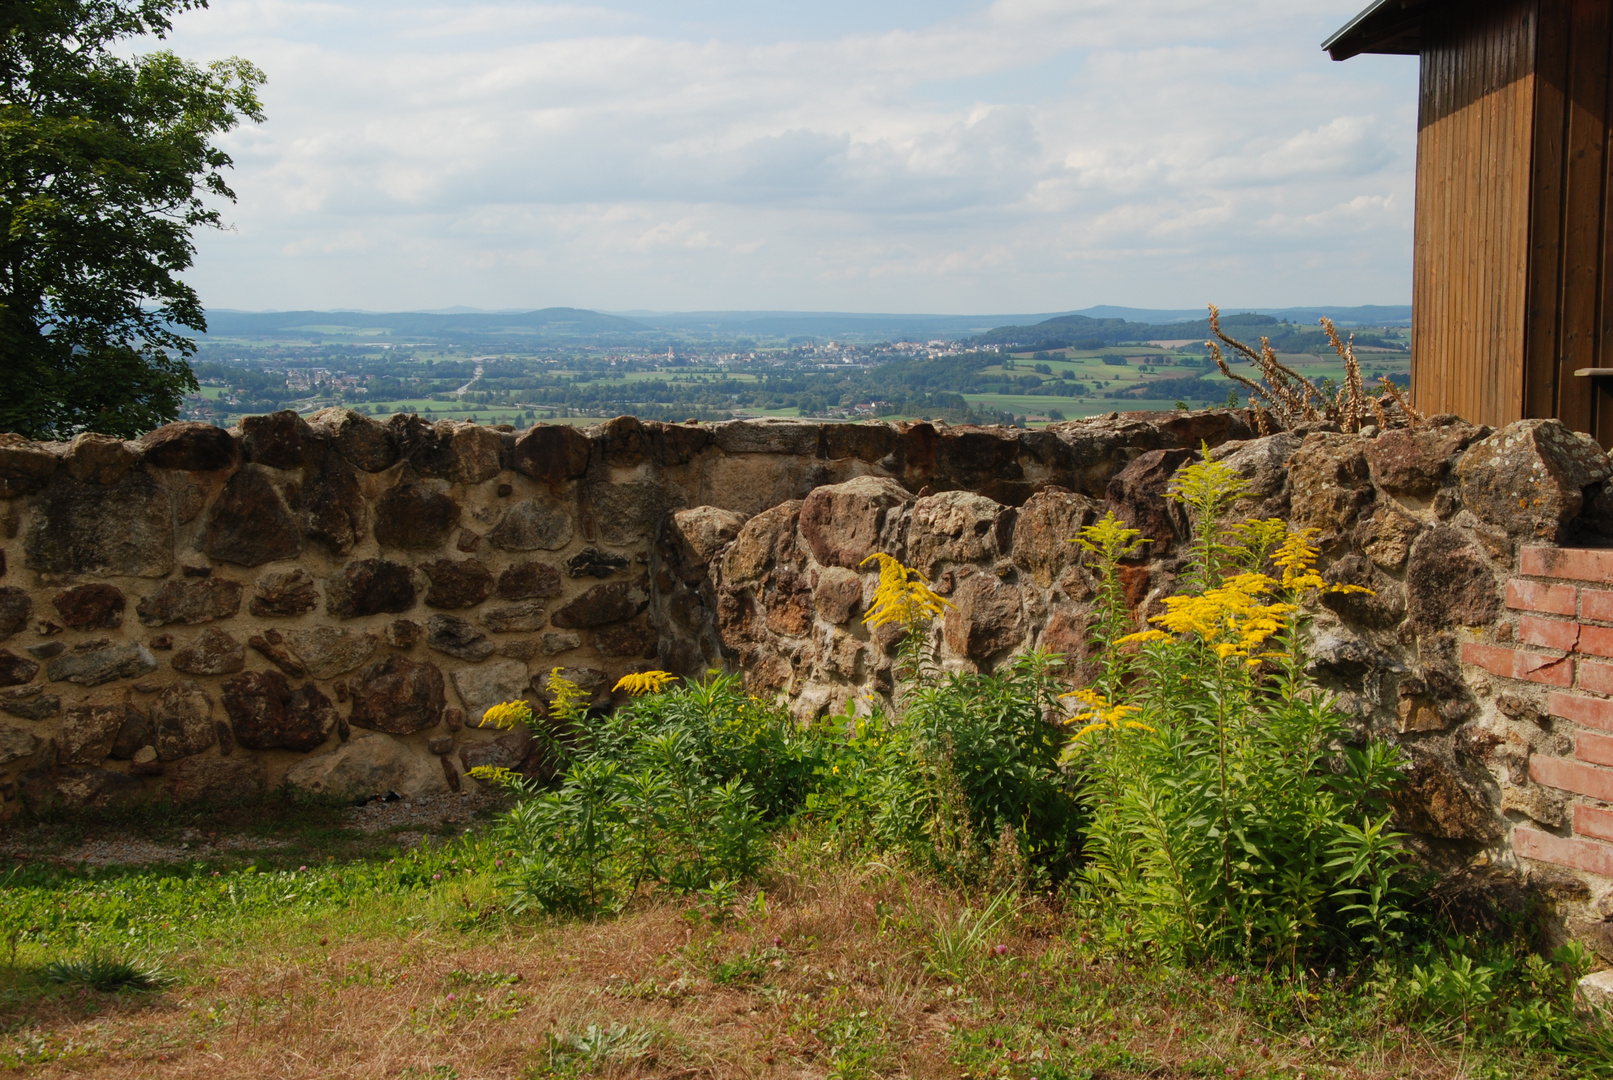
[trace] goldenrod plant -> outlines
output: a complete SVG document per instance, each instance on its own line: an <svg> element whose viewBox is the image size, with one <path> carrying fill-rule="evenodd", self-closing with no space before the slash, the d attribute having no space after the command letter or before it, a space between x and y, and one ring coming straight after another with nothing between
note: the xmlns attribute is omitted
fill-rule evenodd
<svg viewBox="0 0 1613 1080"><path fill-rule="evenodd" d="M1079 729L1068 754L1083 780L1082 798L1089 815L1080 890L1107 918L1117 937L1185 958L1236 957L1258 962L1280 958L1294 968L1319 955L1386 949L1394 942L1406 917L1399 890L1402 855L1384 803L1399 766L1395 749L1375 740L1353 747L1343 719L1305 670L1303 611L1318 592L1331 589L1317 572L1314 533L1269 520L1223 529L1218 517L1241 489L1236 473L1203 460L1181 470L1171 496L1193 507L1199 526L1183 579L1200 584L1196 591L1166 599L1151 625L1109 644L1138 650L1123 679L1073 697L1068 722ZM1114 551L1113 526L1101 523L1082 532L1089 550ZM1119 576L1118 558L1100 558L1106 583Z"/></svg>

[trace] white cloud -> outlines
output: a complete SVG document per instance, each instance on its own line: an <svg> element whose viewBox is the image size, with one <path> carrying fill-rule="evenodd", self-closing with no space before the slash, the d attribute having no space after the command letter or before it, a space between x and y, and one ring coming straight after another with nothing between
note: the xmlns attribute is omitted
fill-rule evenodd
<svg viewBox="0 0 1613 1080"><path fill-rule="evenodd" d="M647 0L466 5L219 0L182 21L173 46L198 59L240 53L267 70L267 125L230 134L237 231L202 237L194 280L211 306L401 308L451 305L999 311L1051 310L1103 303L1188 307L1213 298L1231 304L1404 302L1409 292L1411 174L1414 162L1415 60L1374 57L1333 65L1315 44L1354 11L1334 3L1257 0L1235 7L1177 0L1003 0L892 6L887 21L837 3L778 28L769 7L705 0L700 21L677 22Z"/></svg>

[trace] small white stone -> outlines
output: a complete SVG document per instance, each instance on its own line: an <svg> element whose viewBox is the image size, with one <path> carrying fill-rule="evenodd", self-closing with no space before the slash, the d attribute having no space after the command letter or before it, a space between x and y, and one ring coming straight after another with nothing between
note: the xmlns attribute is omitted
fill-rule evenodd
<svg viewBox="0 0 1613 1080"><path fill-rule="evenodd" d="M1607 969L1584 976L1577 985L1576 1000L1580 1006L1604 1013L1613 1013L1613 969Z"/></svg>
<svg viewBox="0 0 1613 1080"><path fill-rule="evenodd" d="M136 764L148 764L156 761L158 757L155 747L150 745L146 745L137 750L133 756L132 761Z"/></svg>

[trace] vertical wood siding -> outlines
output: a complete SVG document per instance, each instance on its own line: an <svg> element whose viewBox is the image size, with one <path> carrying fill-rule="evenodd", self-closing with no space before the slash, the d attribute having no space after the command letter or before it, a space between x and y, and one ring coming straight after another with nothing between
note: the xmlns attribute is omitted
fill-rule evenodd
<svg viewBox="0 0 1613 1080"><path fill-rule="evenodd" d="M1535 135L1536 0L1485 0L1463 6L1443 23L1425 27L1421 69L1414 261L1413 400L1423 412L1454 412L1474 421L1500 425L1522 417L1524 407L1526 314L1530 301L1531 182Z"/></svg>

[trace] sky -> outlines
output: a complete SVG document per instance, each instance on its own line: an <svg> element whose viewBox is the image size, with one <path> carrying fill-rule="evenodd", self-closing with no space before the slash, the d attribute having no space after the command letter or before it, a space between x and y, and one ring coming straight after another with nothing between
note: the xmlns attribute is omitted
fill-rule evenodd
<svg viewBox="0 0 1613 1080"><path fill-rule="evenodd" d="M348 0L219 0L180 18L166 47L198 62L239 54L265 70L265 124L240 127L220 140L234 159L226 230L201 234L190 279L208 306L254 310L586 307L601 310L836 310L964 314L1061 311L1101 304L1164 307L1409 304L1417 60L1368 56L1334 64L1318 46L1365 0L678 0L594 0L567 4Z"/></svg>

